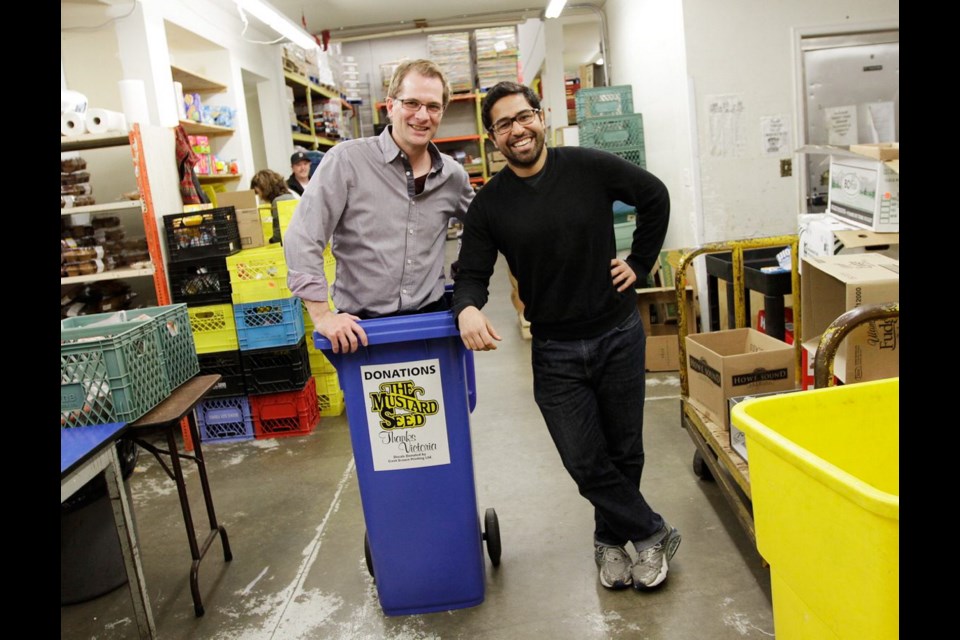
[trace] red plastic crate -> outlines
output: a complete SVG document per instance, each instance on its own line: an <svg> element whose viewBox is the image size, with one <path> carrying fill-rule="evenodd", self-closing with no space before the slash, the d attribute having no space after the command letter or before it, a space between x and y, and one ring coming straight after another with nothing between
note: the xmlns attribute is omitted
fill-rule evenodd
<svg viewBox="0 0 960 640"><path fill-rule="evenodd" d="M320 415L317 405L315 378L310 377L302 390L249 397L249 401L254 425L254 435L256 439L289 436L299 436L311 433L320 421Z"/></svg>

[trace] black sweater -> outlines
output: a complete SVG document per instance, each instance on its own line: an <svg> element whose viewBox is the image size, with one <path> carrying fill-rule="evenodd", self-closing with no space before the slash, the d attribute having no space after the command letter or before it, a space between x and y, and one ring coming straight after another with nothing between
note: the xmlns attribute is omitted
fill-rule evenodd
<svg viewBox="0 0 960 640"><path fill-rule="evenodd" d="M613 204L617 199L637 209L637 221L628 262L642 284L653 267L663 243L669 220L669 195L663 183L650 173L616 155L597 150L577 147L548 148L546 165L533 182L518 177L508 168L501 171L477 193L465 217L453 302L454 317L468 306L483 307L488 297L488 286L499 252L503 254L518 283L519 296L525 306L524 314L535 337L564 340L595 337L613 328L637 306L634 288L618 293L612 282L610 261L617 255L613 225Z"/></svg>

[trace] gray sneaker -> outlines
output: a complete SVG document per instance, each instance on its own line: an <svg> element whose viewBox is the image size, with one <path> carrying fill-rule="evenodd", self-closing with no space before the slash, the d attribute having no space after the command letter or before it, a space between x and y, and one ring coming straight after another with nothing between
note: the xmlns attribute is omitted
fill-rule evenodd
<svg viewBox="0 0 960 640"><path fill-rule="evenodd" d="M638 558L631 568L633 587L638 590L647 590L656 588L666 580L669 567L668 564L676 552L681 540L681 536L677 529L669 526L665 523L662 529L663 535L659 542L647 548L638 551Z"/></svg>
<svg viewBox="0 0 960 640"><path fill-rule="evenodd" d="M600 581L603 586L610 589L623 589L629 587L632 582L631 566L632 561L629 555L622 546L609 546L595 542L595 561L600 570Z"/></svg>

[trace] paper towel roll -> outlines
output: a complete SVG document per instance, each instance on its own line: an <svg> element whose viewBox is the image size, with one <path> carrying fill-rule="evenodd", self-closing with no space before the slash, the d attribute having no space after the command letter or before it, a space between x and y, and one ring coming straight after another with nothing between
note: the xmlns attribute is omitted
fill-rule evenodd
<svg viewBox="0 0 960 640"><path fill-rule="evenodd" d="M127 129L125 117L123 113L102 109L93 108L95 109L88 109L86 115L86 127L88 132L95 134L103 134L111 132L126 132Z"/></svg>
<svg viewBox="0 0 960 640"><path fill-rule="evenodd" d="M122 110L128 125L135 123L150 124L150 119L145 87L143 80L135 79L126 79L118 82L121 100Z"/></svg>
<svg viewBox="0 0 960 640"><path fill-rule="evenodd" d="M186 109L184 99L183 85L179 82L173 82L173 84L176 102L178 117L181 121L186 119Z"/></svg>
<svg viewBox="0 0 960 640"><path fill-rule="evenodd" d="M77 136L86 133L85 114L74 112L65 112L61 114L61 136Z"/></svg>
<svg viewBox="0 0 960 640"><path fill-rule="evenodd" d="M72 112L81 114L85 113L88 105L88 101L86 96L80 92L63 89L61 92L61 113Z"/></svg>

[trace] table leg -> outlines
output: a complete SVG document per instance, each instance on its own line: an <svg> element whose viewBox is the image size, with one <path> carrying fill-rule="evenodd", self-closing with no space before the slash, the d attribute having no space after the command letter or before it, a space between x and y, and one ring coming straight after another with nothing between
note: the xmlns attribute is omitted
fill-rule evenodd
<svg viewBox="0 0 960 640"><path fill-rule="evenodd" d="M782 296L770 296L764 295L765 322L765 333L780 340L785 340L785 313L784 300Z"/></svg>
<svg viewBox="0 0 960 640"><path fill-rule="evenodd" d="M176 423L172 423L167 427L166 432L168 447L171 459L171 465L176 483L189 545L193 561L190 576L191 590L195 608L195 612L198 617L203 615L203 607L198 582L198 567L201 556L194 525L180 459L179 451L175 436Z"/></svg>
<svg viewBox="0 0 960 640"><path fill-rule="evenodd" d="M225 561L232 561L232 555L226 530L219 522L216 517L202 450L201 441L196 421L195 414L191 412L188 417L190 431L194 446L193 454L197 462L209 523L212 535L216 533L220 535L223 548ZM205 545L204 554L206 549Z"/></svg>
<svg viewBox="0 0 960 640"><path fill-rule="evenodd" d="M127 576L129 588L140 638L156 638L156 630L144 578L137 541L135 536L130 507L123 484L121 469L115 446L111 445L109 449L110 463L105 470L105 478L116 524Z"/></svg>
<svg viewBox="0 0 960 640"><path fill-rule="evenodd" d="M718 331L720 328L719 307L718 290L719 286L717 277L709 274L707 278L708 304L709 310L709 331Z"/></svg>

